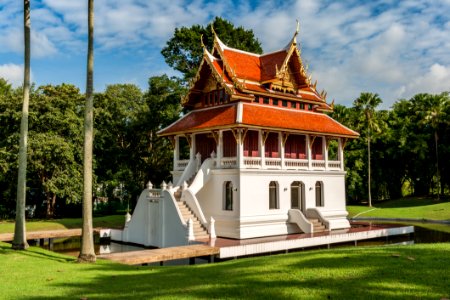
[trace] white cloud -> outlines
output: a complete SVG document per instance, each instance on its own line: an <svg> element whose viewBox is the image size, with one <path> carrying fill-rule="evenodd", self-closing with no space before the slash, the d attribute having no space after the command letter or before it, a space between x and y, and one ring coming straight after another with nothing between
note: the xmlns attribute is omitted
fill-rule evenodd
<svg viewBox="0 0 450 300"><path fill-rule="evenodd" d="M439 93L445 91L450 91L450 65L445 66L436 63L431 66L425 74L418 76L408 84L401 87L401 94L398 96L407 98L411 97L416 94L425 92L430 93Z"/></svg>
<svg viewBox="0 0 450 300"><path fill-rule="evenodd" d="M23 81L23 65L7 64L3 64L5 65L0 65L0 77L5 79L15 87L22 85Z"/></svg>

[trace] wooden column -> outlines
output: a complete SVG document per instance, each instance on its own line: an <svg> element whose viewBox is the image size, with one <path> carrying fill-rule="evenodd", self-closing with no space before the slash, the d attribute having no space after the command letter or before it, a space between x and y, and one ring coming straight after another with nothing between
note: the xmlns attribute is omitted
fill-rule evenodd
<svg viewBox="0 0 450 300"><path fill-rule="evenodd" d="M324 135L322 138L322 150L324 158L325 164L325 170L328 170L328 141L329 141Z"/></svg>

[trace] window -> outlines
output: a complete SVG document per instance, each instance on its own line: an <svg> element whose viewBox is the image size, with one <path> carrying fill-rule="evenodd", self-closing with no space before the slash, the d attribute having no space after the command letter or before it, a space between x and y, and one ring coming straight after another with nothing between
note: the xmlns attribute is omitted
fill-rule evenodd
<svg viewBox="0 0 450 300"><path fill-rule="evenodd" d="M263 104L269 104L269 97L264 97L263 100Z"/></svg>
<svg viewBox="0 0 450 300"><path fill-rule="evenodd" d="M232 211L233 209L233 185L231 181L226 181L224 185L224 196L223 209L228 211Z"/></svg>
<svg viewBox="0 0 450 300"><path fill-rule="evenodd" d="M294 209L299 209L303 211L304 207L304 186L303 182L296 181L291 184L291 208Z"/></svg>
<svg viewBox="0 0 450 300"><path fill-rule="evenodd" d="M273 100L273 106L278 106L278 100Z"/></svg>
<svg viewBox="0 0 450 300"><path fill-rule="evenodd" d="M300 109L304 110L305 108L305 104L304 103L300 103Z"/></svg>
<svg viewBox="0 0 450 300"><path fill-rule="evenodd" d="M278 196L278 183L274 181L271 181L269 185L269 209L279 209Z"/></svg>
<svg viewBox="0 0 450 300"><path fill-rule="evenodd" d="M312 104L308 104L308 110L312 111L311 110L313 109L313 105Z"/></svg>
<svg viewBox="0 0 450 300"><path fill-rule="evenodd" d="M296 103L297 102L291 102L291 108L295 108L293 109L297 108Z"/></svg>
<svg viewBox="0 0 450 300"><path fill-rule="evenodd" d="M315 193L316 203L316 207L322 207L324 206L323 191L323 183L319 181L317 181L315 185Z"/></svg>
<svg viewBox="0 0 450 300"><path fill-rule="evenodd" d="M286 100L282 100L282 105L283 107L287 107L288 106L288 102Z"/></svg>

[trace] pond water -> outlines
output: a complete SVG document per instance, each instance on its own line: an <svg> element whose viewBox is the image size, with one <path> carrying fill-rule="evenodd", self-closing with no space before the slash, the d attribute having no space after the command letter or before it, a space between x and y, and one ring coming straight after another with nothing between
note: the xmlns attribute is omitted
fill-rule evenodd
<svg viewBox="0 0 450 300"><path fill-rule="evenodd" d="M381 238L372 240L358 241L358 245L362 246L367 245L393 244L398 243L429 243L450 242L450 225L425 223L415 223L371 222L374 223L393 224L403 226L415 225L415 233L410 236L406 235L400 236L392 236L387 238ZM81 237L72 237L74 238L56 239L55 238L52 244L46 239L44 243L41 247L60 253L77 257L81 246ZM97 235L95 238L95 251L97 255L108 253L123 252L141 250L146 248L135 245L122 244L103 239L102 240ZM36 241L36 245L38 245L38 241Z"/></svg>

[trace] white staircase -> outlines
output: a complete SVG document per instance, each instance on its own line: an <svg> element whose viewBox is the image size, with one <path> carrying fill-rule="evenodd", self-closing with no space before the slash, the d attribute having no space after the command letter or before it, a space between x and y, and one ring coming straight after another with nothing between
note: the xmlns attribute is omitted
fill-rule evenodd
<svg viewBox="0 0 450 300"><path fill-rule="evenodd" d="M319 219L315 218L308 218L309 222L313 225L313 233L317 233L322 232L328 231L327 230L325 226Z"/></svg>

